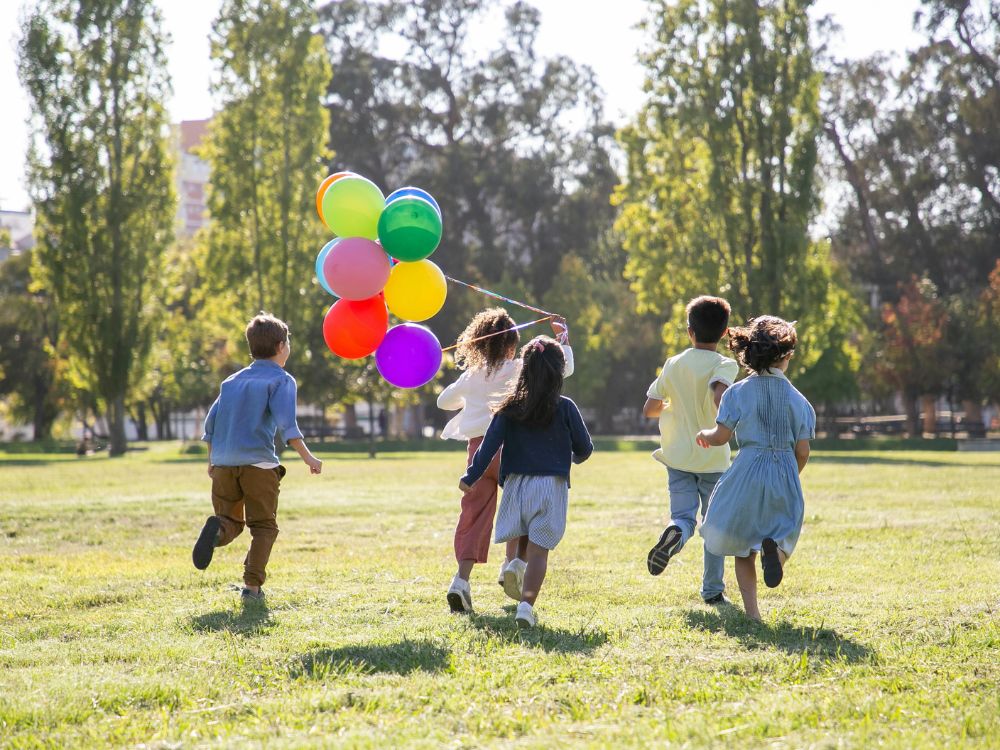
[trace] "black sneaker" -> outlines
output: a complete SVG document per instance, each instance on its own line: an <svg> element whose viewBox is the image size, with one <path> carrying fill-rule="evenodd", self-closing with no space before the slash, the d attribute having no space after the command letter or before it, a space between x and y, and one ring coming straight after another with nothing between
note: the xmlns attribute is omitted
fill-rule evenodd
<svg viewBox="0 0 1000 750"><path fill-rule="evenodd" d="M770 588L775 588L781 583L783 576L783 570L776 542L771 538L765 538L762 543L761 565L765 584Z"/></svg>
<svg viewBox="0 0 1000 750"><path fill-rule="evenodd" d="M263 603L265 599L265 593L261 587L256 593L244 586L241 591L241 600L245 603Z"/></svg>
<svg viewBox="0 0 1000 750"><path fill-rule="evenodd" d="M221 529L221 522L217 516L211 516L207 520L192 551L192 558L194 566L200 570L205 570L211 563L216 545Z"/></svg>
<svg viewBox="0 0 1000 750"><path fill-rule="evenodd" d="M723 593L719 593L719 594L704 600L706 604L715 606L728 605L732 603L725 597Z"/></svg>
<svg viewBox="0 0 1000 750"><path fill-rule="evenodd" d="M676 525L671 525L666 528L658 541L650 550L647 557L647 567L651 575L659 575L665 568L669 560L678 550L681 543L682 533L680 528Z"/></svg>

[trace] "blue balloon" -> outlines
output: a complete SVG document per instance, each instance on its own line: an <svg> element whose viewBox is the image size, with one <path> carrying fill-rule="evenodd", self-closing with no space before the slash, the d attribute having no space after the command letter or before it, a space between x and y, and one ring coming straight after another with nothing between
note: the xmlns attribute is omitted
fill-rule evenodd
<svg viewBox="0 0 1000 750"><path fill-rule="evenodd" d="M434 198L425 190L412 186L408 186L399 189L393 192L386 198L385 205L389 205L392 202L400 198L407 197L418 197L430 203L435 209L440 217L442 214L440 206Z"/></svg>
<svg viewBox="0 0 1000 750"><path fill-rule="evenodd" d="M334 297L339 297L329 286L326 281L323 271L324 263L327 256L330 251L336 244L340 242L340 238L335 238L324 245L317 256L315 264L315 274L318 281L324 290Z"/></svg>

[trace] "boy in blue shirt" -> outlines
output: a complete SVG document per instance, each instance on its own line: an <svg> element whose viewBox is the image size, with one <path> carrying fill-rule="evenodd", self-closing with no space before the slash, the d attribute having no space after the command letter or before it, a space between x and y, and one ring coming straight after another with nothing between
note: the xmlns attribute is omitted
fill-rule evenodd
<svg viewBox="0 0 1000 750"><path fill-rule="evenodd" d="M260 601L265 597L261 587L266 577L265 569L278 531L276 516L280 481L285 474L275 450L276 431L280 431L283 440L296 451L314 474L321 473L322 461L313 456L306 446L296 421L296 381L284 368L290 353L290 335L286 324L273 316L262 313L249 322L245 332L253 363L226 379L205 420L203 440L209 444L208 474L212 479L212 499L215 515L208 518L192 552L194 566L203 571L211 562L215 547L227 545L243 532L244 525L250 529L251 546L244 562L244 586L241 597L246 601Z"/></svg>

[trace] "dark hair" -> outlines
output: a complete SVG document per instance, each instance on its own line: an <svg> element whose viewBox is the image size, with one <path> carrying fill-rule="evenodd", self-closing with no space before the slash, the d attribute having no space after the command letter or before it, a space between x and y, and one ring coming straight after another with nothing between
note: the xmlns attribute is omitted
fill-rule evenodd
<svg viewBox="0 0 1000 750"><path fill-rule="evenodd" d="M552 337L538 336L522 348L523 363L519 376L496 411L531 427L544 427L551 423L557 408L563 385L565 357L559 344Z"/></svg>
<svg viewBox="0 0 1000 750"><path fill-rule="evenodd" d="M695 340L699 343L712 344L719 342L726 331L731 311L729 303L720 297L706 296L699 296L689 302L686 308L687 325L693 332Z"/></svg>
<svg viewBox="0 0 1000 750"><path fill-rule="evenodd" d="M761 316L750 320L746 326L729 328L729 347L735 354L739 362L747 369L758 373L762 372L793 352L797 342L797 335L794 324L773 316Z"/></svg>
<svg viewBox="0 0 1000 750"><path fill-rule="evenodd" d="M507 311L501 308L491 308L478 313L459 336L455 357L456 365L461 369L485 369L489 375L506 361L513 358L519 339L519 333L513 329L516 324Z"/></svg>
<svg viewBox="0 0 1000 750"><path fill-rule="evenodd" d="M277 354L279 345L283 342L287 342L289 335L288 327L284 322L270 314L262 312L249 322L245 330L246 339L250 349L251 356L255 359L269 359Z"/></svg>

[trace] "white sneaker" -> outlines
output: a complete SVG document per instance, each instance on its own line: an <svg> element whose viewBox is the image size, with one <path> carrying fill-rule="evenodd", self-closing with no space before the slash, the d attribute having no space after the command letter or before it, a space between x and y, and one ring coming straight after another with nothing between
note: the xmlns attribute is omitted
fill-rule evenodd
<svg viewBox="0 0 1000 750"><path fill-rule="evenodd" d="M453 578L447 594L447 600L452 612L461 613L472 612L471 589L470 584L457 576Z"/></svg>
<svg viewBox="0 0 1000 750"><path fill-rule="evenodd" d="M498 573L497 584L502 587L504 586L504 572L507 566L508 562L506 558L501 565Z"/></svg>
<svg viewBox="0 0 1000 750"><path fill-rule="evenodd" d="M523 601L518 604L515 617L515 622L520 629L533 628L536 624L536 617L532 605Z"/></svg>
<svg viewBox="0 0 1000 750"><path fill-rule="evenodd" d="M503 587L507 596L516 601L520 601L522 596L523 583L525 571L527 566L526 562L518 558L514 558L505 566L502 572L503 578Z"/></svg>

